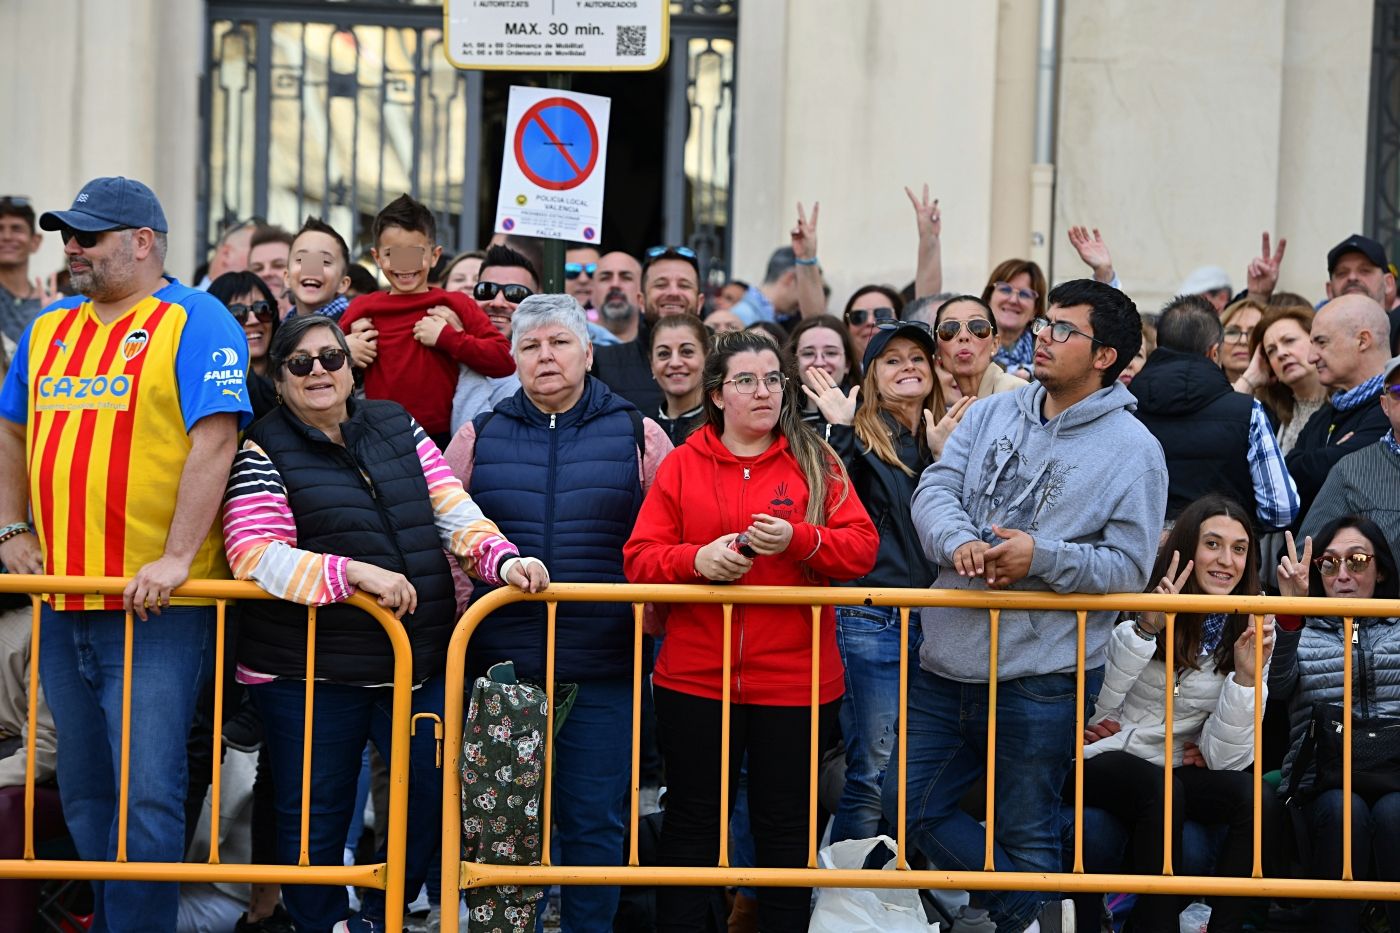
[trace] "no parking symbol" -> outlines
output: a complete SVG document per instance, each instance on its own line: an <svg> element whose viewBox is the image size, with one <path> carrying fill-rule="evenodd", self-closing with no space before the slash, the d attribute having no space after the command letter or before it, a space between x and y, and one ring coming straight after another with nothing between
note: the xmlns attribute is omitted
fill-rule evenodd
<svg viewBox="0 0 1400 933"><path fill-rule="evenodd" d="M533 236L596 242L602 219L607 133L610 104L608 98L535 88L512 87L507 118L507 146L504 152L496 222L497 231Z"/></svg>

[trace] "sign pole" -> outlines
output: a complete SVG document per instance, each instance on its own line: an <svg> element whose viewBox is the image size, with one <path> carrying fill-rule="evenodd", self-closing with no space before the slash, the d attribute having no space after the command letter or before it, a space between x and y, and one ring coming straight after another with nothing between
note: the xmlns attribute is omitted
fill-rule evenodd
<svg viewBox="0 0 1400 933"><path fill-rule="evenodd" d="M542 259L543 265L541 286L545 294L561 294L565 292L564 281L565 241L554 238L545 238L542 242ZM546 85L550 90L571 91L572 77L570 72L552 71L546 74Z"/></svg>

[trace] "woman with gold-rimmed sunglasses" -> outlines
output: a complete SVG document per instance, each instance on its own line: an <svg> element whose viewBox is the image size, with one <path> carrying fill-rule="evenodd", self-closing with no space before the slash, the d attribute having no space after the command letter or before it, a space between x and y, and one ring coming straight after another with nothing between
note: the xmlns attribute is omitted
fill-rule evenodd
<svg viewBox="0 0 1400 933"><path fill-rule="evenodd" d="M949 374L961 397L985 397L1002 392L1011 391L1027 384L1026 380L1008 373L994 361L999 345L999 327L994 310L983 300L971 295L963 295L946 300L937 310L933 330L937 343L935 357L939 368ZM942 413L956 402L957 398L946 398L942 380L940 379L933 411Z"/></svg>
<svg viewBox="0 0 1400 933"><path fill-rule="evenodd" d="M1347 652L1352 653L1353 724L1369 721L1373 728L1352 730L1352 865L1355 879L1400 881L1400 850L1393 842L1400 834L1400 773L1373 759L1370 733L1383 738L1387 724L1400 731L1400 619L1355 616L1349 643L1341 618L1277 615L1278 639L1269 679L1273 695L1290 700L1290 746L1282 767L1282 795L1300 808L1307 831L1296 842L1312 877L1340 879L1342 864L1343 799L1339 775L1324 766L1326 735L1318 734L1317 720L1339 722L1343 700L1342 677ZM1360 599L1396 599L1400 590L1393 550L1378 526L1366 516L1348 515L1325 525L1315 538L1305 538L1301 555L1291 534L1286 536L1287 550L1277 569L1281 595ZM1362 901L1318 900L1314 928L1343 933L1359 929ZM1386 911L1392 929L1400 929L1400 903L1387 902Z"/></svg>

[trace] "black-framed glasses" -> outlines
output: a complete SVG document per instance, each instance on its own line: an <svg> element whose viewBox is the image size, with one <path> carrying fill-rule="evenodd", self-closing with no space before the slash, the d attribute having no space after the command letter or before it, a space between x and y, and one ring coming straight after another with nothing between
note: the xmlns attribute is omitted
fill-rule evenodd
<svg viewBox="0 0 1400 933"><path fill-rule="evenodd" d="M1014 296L1023 301L1034 303L1039 297L1038 292L1032 289L1024 288L1018 288L1008 283L999 281L994 283L994 287L995 291L1004 296Z"/></svg>
<svg viewBox="0 0 1400 933"><path fill-rule="evenodd" d="M971 337L978 339L986 339L996 332L992 323L982 318L974 318L964 322L953 320L943 322L938 325L935 335L939 341L951 341L955 339L961 330L965 327Z"/></svg>
<svg viewBox="0 0 1400 933"><path fill-rule="evenodd" d="M920 321L883 320L876 324L878 330L891 331L895 331L906 328L913 328L921 330L925 333L930 334L932 333L929 323Z"/></svg>
<svg viewBox="0 0 1400 933"><path fill-rule="evenodd" d="M1348 572L1354 576L1363 574L1372 564L1375 559L1375 555L1362 552L1354 552L1343 557L1329 555L1317 558L1313 562L1323 577L1333 577L1339 574L1342 566L1345 565Z"/></svg>
<svg viewBox="0 0 1400 933"><path fill-rule="evenodd" d="M1223 333L1225 342L1230 343L1247 343L1252 335L1253 328L1241 328L1237 326L1230 326L1225 328Z"/></svg>
<svg viewBox="0 0 1400 933"><path fill-rule="evenodd" d="M328 348L322 350L314 356L307 353L296 353L286 358L285 363L288 372L295 376L305 377L311 374L315 362L319 361L323 369L328 373L337 371L345 365L348 357L346 351L338 348Z"/></svg>
<svg viewBox="0 0 1400 933"><path fill-rule="evenodd" d="M1056 343L1066 343L1072 335L1082 336L1097 344L1103 344L1104 342L1095 337L1077 329L1067 322L1052 322L1047 318L1038 318L1030 324L1031 332L1038 337L1044 330L1050 329L1051 340Z"/></svg>
<svg viewBox="0 0 1400 933"><path fill-rule="evenodd" d="M735 390L741 394L749 395L756 394L760 381L770 394L780 394L784 389L787 378L784 374L775 371L765 374L760 378L757 374L745 372L739 373L724 382L733 384Z"/></svg>
<svg viewBox="0 0 1400 933"><path fill-rule="evenodd" d="M586 273L590 278L595 275L597 267L597 262L584 263L566 262L564 265L564 274L566 279L571 280L577 279L580 275Z"/></svg>
<svg viewBox="0 0 1400 933"><path fill-rule="evenodd" d="M271 323L274 315L272 306L264 300L259 300L249 304L228 304L228 309L236 319L242 322L246 320L248 314L252 313L260 323Z"/></svg>
<svg viewBox="0 0 1400 933"><path fill-rule="evenodd" d="M897 319L896 313L893 307L881 307L872 309L854 309L846 312L845 317L847 324L854 326L864 326L873 319L877 326L883 323L895 323Z"/></svg>
<svg viewBox="0 0 1400 933"><path fill-rule="evenodd" d="M499 284L492 282L479 281L473 288L473 297L479 302L487 302L493 300L498 293L503 295L505 300L513 304L518 304L535 293L526 286L519 284Z"/></svg>
<svg viewBox="0 0 1400 933"><path fill-rule="evenodd" d="M101 237L106 233L116 230L131 229L126 227L118 227L100 231L81 231L66 227L60 231L61 240L65 246L71 241L76 240L79 246L84 249L93 249Z"/></svg>

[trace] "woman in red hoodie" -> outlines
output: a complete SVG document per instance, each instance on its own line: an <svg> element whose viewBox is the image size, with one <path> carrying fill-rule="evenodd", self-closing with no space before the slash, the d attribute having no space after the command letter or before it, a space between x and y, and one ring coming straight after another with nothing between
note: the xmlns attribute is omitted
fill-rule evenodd
<svg viewBox="0 0 1400 933"><path fill-rule="evenodd" d="M624 551L624 571L633 583L739 582L746 585L805 586L861 576L874 566L878 535L833 450L802 420L797 375L767 334L746 331L719 335L704 368L706 422L662 463ZM747 757L749 801L759 867L805 866L807 849L811 658L811 609L804 606L735 606L732 617L730 806L740 763ZM652 681L668 787L660 850L662 864L688 866L717 865L722 674L722 606L673 605ZM821 613L819 727L824 748L835 727L844 676L835 638L834 611L829 607ZM707 891L663 886L657 892L658 931L702 931L706 921ZM807 930L809 890L762 888L759 893L759 927L766 931Z"/></svg>

